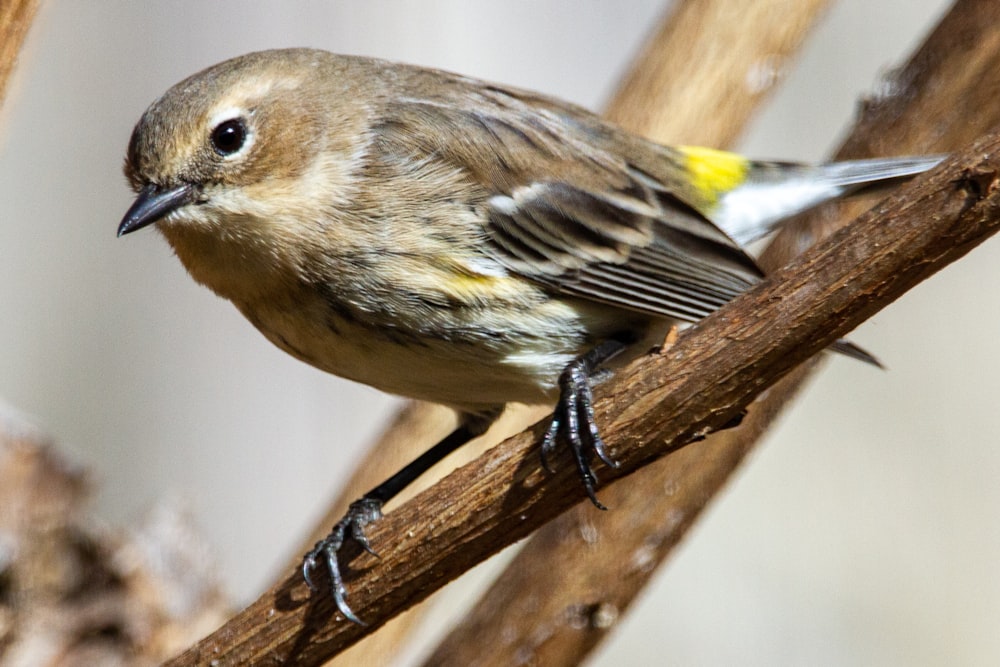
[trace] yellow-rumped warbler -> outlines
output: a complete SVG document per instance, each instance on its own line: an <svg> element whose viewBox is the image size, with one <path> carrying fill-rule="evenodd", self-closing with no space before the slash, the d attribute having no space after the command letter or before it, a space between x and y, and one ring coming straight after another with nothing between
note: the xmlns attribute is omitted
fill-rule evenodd
<svg viewBox="0 0 1000 667"><path fill-rule="evenodd" d="M590 380L595 370L626 349L643 351L673 323L697 321L760 280L763 272L742 247L797 212L875 181L913 175L936 164L938 157L872 159L814 166L754 161L714 149L660 146L609 124L586 110L536 94L438 71L315 50L293 49L254 53L218 64L177 84L150 106L132 132L124 172L138 196L117 229L120 236L155 222L193 278L232 302L273 344L314 367L394 393L453 406L461 416L460 426L432 449L358 501L303 562L306 581L318 565L329 568L334 599L345 617L358 621L347 605L336 554L347 538L369 550L363 527L381 516L382 505L430 466L489 426L509 402L557 404L542 450L548 456L558 440L568 442L587 493L596 505L593 455L613 466L593 421ZM836 349L866 359L865 353L842 341Z"/></svg>

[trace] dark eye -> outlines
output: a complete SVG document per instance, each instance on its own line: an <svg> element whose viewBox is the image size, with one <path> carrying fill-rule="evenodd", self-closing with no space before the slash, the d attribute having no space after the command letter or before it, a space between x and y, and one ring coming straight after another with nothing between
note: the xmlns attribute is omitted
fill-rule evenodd
<svg viewBox="0 0 1000 667"><path fill-rule="evenodd" d="M216 126L211 135L211 140L213 147L217 153L223 156L231 155L237 152L243 147L247 137L247 132L246 127L241 119L232 119L223 122Z"/></svg>

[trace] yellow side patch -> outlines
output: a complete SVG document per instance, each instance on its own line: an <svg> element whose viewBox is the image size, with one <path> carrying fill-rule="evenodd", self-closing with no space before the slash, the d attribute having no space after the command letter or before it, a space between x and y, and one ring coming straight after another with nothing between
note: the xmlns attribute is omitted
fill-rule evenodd
<svg viewBox="0 0 1000 667"><path fill-rule="evenodd" d="M464 296L477 296L481 294L488 294L496 285L498 278L493 276L475 274L451 273L448 277L446 285L447 287Z"/></svg>
<svg viewBox="0 0 1000 667"><path fill-rule="evenodd" d="M715 149L701 147L684 146L678 148L685 158L685 166L691 183L708 204L715 204L721 195L741 185L745 179L750 166L750 160L740 155Z"/></svg>
<svg viewBox="0 0 1000 667"><path fill-rule="evenodd" d="M515 286L510 284L511 280L504 276L491 275L475 272L463 263L450 258L442 259L437 262L437 272L426 275L433 283L427 287L440 291L445 298L456 304L466 304L486 301L507 296L508 290Z"/></svg>

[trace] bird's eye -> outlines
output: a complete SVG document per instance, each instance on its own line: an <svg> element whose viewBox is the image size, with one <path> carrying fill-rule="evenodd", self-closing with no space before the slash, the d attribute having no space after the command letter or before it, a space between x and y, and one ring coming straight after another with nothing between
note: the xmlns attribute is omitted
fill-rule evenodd
<svg viewBox="0 0 1000 667"><path fill-rule="evenodd" d="M211 142L214 149L219 155L228 156L237 152L244 146L247 136L247 130L244 122L240 119L231 119L221 123L215 127L211 134Z"/></svg>

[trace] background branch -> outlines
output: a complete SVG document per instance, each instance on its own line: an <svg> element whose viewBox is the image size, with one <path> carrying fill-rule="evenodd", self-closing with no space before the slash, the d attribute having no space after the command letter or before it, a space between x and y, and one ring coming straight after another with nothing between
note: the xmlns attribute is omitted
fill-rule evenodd
<svg viewBox="0 0 1000 667"><path fill-rule="evenodd" d="M0 106L2 106L7 92L7 86L12 72L19 56L22 44L37 10L38 0L5 0L0 6Z"/></svg>
<svg viewBox="0 0 1000 667"><path fill-rule="evenodd" d="M1000 167L1000 139L992 135L899 191L880 205L679 337L677 344L662 353L638 359L597 390L596 418L621 469L597 471L606 479L624 477L651 461L730 422L761 391L910 288L980 243L1000 225L1000 192L995 186ZM297 570L209 637L169 664L318 664L498 550L523 537L580 500L583 492L568 460L552 475L540 470L536 447L544 423L493 448L472 464L460 468L374 526L369 537L382 548L380 560L359 554L348 580L358 614L372 624L365 629L337 618L328 596L311 596Z"/></svg>

